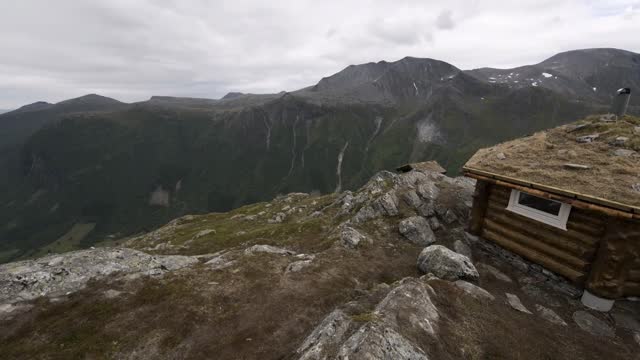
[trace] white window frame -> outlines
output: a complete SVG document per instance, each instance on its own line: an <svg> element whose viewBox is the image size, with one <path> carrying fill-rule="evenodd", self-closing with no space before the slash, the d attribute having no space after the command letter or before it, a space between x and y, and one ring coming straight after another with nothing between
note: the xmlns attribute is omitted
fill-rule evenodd
<svg viewBox="0 0 640 360"><path fill-rule="evenodd" d="M561 207L558 215L553 215L543 211L523 205L518 202L521 192L517 190L512 190L507 210L511 211L518 214L563 230L567 230L566 226L571 210L571 205L553 200L545 199L545 200L557 202L561 204ZM535 195L528 194L528 195L535 196Z"/></svg>

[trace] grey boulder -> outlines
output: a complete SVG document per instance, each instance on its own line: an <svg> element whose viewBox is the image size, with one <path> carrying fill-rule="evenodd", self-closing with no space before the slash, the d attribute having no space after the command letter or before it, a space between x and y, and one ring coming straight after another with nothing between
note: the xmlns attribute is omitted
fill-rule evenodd
<svg viewBox="0 0 640 360"><path fill-rule="evenodd" d="M445 280L454 281L460 279L474 282L479 279L479 273L468 257L457 253L441 245L431 245L422 250L418 258L418 268L425 273L432 273L437 277Z"/></svg>
<svg viewBox="0 0 640 360"><path fill-rule="evenodd" d="M414 244L426 246L436 242L435 235L431 229L429 223L425 218L418 216L410 217L403 220L399 223L399 232L406 238Z"/></svg>

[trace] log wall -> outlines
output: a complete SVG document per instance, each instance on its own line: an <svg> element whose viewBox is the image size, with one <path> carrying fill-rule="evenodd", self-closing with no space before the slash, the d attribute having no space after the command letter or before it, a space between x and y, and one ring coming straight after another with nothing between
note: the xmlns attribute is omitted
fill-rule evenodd
<svg viewBox="0 0 640 360"><path fill-rule="evenodd" d="M565 231L512 212L506 209L510 198L511 189L493 184L485 189L488 194L481 229L477 229L482 237L499 245L568 279L578 285L584 285L588 277L601 240L605 232L605 217L595 212L572 208ZM475 205L481 204L479 200Z"/></svg>
<svg viewBox="0 0 640 360"><path fill-rule="evenodd" d="M591 272L587 286L589 290L597 295L608 298L617 298L631 296L640 296L640 221L622 220L608 221L606 231Z"/></svg>

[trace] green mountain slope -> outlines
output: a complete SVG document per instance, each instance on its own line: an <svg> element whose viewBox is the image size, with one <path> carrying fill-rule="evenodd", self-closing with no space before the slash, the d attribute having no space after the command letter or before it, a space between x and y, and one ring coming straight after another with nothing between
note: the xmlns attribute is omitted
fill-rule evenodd
<svg viewBox="0 0 640 360"><path fill-rule="evenodd" d="M438 60L407 58L394 63L365 64L365 68L351 67L316 86L295 92L266 95L234 94L220 100L155 97L145 103L125 104L92 96L54 105L44 104L0 116L0 127L34 112L27 124L39 123L40 128L26 127L13 133L25 138L0 142L6 148L1 165L6 171L0 196L0 262L33 255L43 251L60 251L75 247L87 247L95 242L145 231L183 214L228 210L246 204L271 199L278 194L297 191L326 193L356 188L378 170L391 169L405 162L436 159L453 175L477 148L577 119L589 113L603 109L602 105L573 101L548 89L538 87L510 88L504 85L485 82ZM73 227L91 229L73 238Z"/></svg>

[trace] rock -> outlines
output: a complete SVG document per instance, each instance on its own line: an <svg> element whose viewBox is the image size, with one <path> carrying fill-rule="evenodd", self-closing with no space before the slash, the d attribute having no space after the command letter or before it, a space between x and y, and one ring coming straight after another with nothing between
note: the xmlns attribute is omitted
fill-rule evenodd
<svg viewBox="0 0 640 360"><path fill-rule="evenodd" d="M632 189L635 191L640 193L640 183L636 183L632 185Z"/></svg>
<svg viewBox="0 0 640 360"><path fill-rule="evenodd" d="M324 214L320 211L315 211L309 215L309 217L314 218L320 217Z"/></svg>
<svg viewBox="0 0 640 360"><path fill-rule="evenodd" d="M420 215L424 217L432 217L435 213L435 209L434 205L432 201L428 201L423 203L419 206L417 210Z"/></svg>
<svg viewBox="0 0 640 360"><path fill-rule="evenodd" d="M111 299L119 297L122 293L122 292L117 290L111 289L109 289L103 293L104 295L107 299Z"/></svg>
<svg viewBox="0 0 640 360"><path fill-rule="evenodd" d="M443 220L444 220L446 224L451 224L457 221L458 219L457 215L451 210L449 209L444 213Z"/></svg>
<svg viewBox="0 0 640 360"><path fill-rule="evenodd" d="M466 243L461 240L455 240L453 244L454 251L465 256L469 258L470 260L472 257L472 253L471 249Z"/></svg>
<svg viewBox="0 0 640 360"><path fill-rule="evenodd" d="M418 258L418 268L425 273L432 273L439 278L452 281L460 279L476 282L480 277L476 269L467 256L465 256L452 251L441 245L432 245L423 249Z"/></svg>
<svg viewBox="0 0 640 360"><path fill-rule="evenodd" d="M199 262L196 257L173 255L169 256L153 256L143 252L126 248L97 248L99 249L74 251L60 255L50 256L35 260L27 260L0 265L0 303L12 303L29 300L42 296L54 297L71 293L84 288L88 281L97 280L113 275L138 276L161 275L167 271L175 270L189 266ZM50 263L58 265L49 267Z"/></svg>
<svg viewBox="0 0 640 360"><path fill-rule="evenodd" d="M221 270L231 266L236 263L236 261L227 259L224 255L220 255L211 259L204 264L208 266L213 270Z"/></svg>
<svg viewBox="0 0 640 360"><path fill-rule="evenodd" d="M423 199L432 201L436 199L438 196L440 192L439 188L437 186L434 182L430 181L425 181L427 182L420 183L417 187L417 192Z"/></svg>
<svg viewBox="0 0 640 360"><path fill-rule="evenodd" d="M432 217L428 219L430 226L431 229L435 231L441 228L441 225L437 217Z"/></svg>
<svg viewBox="0 0 640 360"><path fill-rule="evenodd" d="M618 148L620 149L616 149L613 153L615 156L624 157L630 157L636 154L636 152L632 150L628 149Z"/></svg>
<svg viewBox="0 0 640 360"><path fill-rule="evenodd" d="M482 271L489 273L492 276L497 279L508 283L512 283L513 282L511 278L496 268L492 266L487 264L481 263L482 264L478 264L477 268Z"/></svg>
<svg viewBox="0 0 640 360"><path fill-rule="evenodd" d="M393 329L376 324L366 324L347 340L341 348L338 354L338 359L360 360L379 359L408 360L428 360L426 354L409 340Z"/></svg>
<svg viewBox="0 0 640 360"><path fill-rule="evenodd" d="M552 323L563 326L567 326L567 323L558 315L552 310L541 305L537 304L535 305L536 309L542 318Z"/></svg>
<svg viewBox="0 0 640 360"><path fill-rule="evenodd" d="M363 223L369 220L376 218L380 216L380 213L375 210L372 206L363 206L356 214L353 219L354 223L359 224L359 223Z"/></svg>
<svg viewBox="0 0 640 360"><path fill-rule="evenodd" d="M216 230L212 229L206 229L197 233L194 237L196 239L203 237L212 233L215 234L216 232Z"/></svg>
<svg viewBox="0 0 640 360"><path fill-rule="evenodd" d="M378 200L378 204L384 209L385 213L389 216L394 216L398 215L398 211L397 206L398 201L397 198L393 192L389 192L384 195Z"/></svg>
<svg viewBox="0 0 640 360"><path fill-rule="evenodd" d="M285 271L286 273L297 272L310 265L311 265L312 261L313 260L299 260L301 261L296 261L289 264L286 269Z"/></svg>
<svg viewBox="0 0 640 360"><path fill-rule="evenodd" d="M340 231L340 239L343 246L353 249L357 247L361 242L366 240L366 237L359 232L353 228L348 226L343 226Z"/></svg>
<svg viewBox="0 0 640 360"><path fill-rule="evenodd" d="M269 245L254 245L244 250L245 254L265 253L281 255L295 255L295 252L286 249L273 246Z"/></svg>
<svg viewBox="0 0 640 360"><path fill-rule="evenodd" d="M48 261L47 266L51 266L50 267L61 265L63 262L63 257L61 256L57 256L59 257L54 257L54 258Z"/></svg>
<svg viewBox="0 0 640 360"><path fill-rule="evenodd" d="M246 215L248 216L244 216L243 220L246 221L253 221L257 219L257 215Z"/></svg>
<svg viewBox="0 0 640 360"><path fill-rule="evenodd" d="M625 144L629 139L630 138L626 137L620 136L621 137L617 137L612 141L612 145L617 146L621 146Z"/></svg>
<svg viewBox="0 0 640 360"><path fill-rule="evenodd" d="M615 114L604 114L600 116L599 120L603 122L614 122L616 121L616 117Z"/></svg>
<svg viewBox="0 0 640 360"><path fill-rule="evenodd" d="M586 170L591 168L590 166L578 164L570 163L565 163L564 166L566 169L577 170Z"/></svg>
<svg viewBox="0 0 640 360"><path fill-rule="evenodd" d="M406 238L414 244L426 246L436 242L435 235L431 229L429 224L425 217L415 216L402 220L399 224L399 232Z"/></svg>
<svg viewBox="0 0 640 360"><path fill-rule="evenodd" d="M327 316L323 320L304 341L296 351L299 356L298 360L317 360L330 358L328 352L342 342L351 323L350 319L342 310L335 310Z"/></svg>
<svg viewBox="0 0 640 360"><path fill-rule="evenodd" d="M375 320L364 325L348 339L340 348L336 357L328 358L347 359L427 359L426 353L403 334L410 334L411 338L416 337L431 337L436 340L436 323L439 318L439 313L431 299L432 288L424 282L414 278L408 278L401 281L399 285L390 291L376 307L372 315Z"/></svg>
<svg viewBox="0 0 640 360"><path fill-rule="evenodd" d="M465 292L478 299L484 299L493 301L495 298L491 293L480 287L466 281L462 280L458 280L454 282L457 287L461 289Z"/></svg>
<svg viewBox="0 0 640 360"><path fill-rule="evenodd" d="M603 321L599 319L593 315L585 311L579 310L581 311L576 311L573 315L573 319L576 323L581 329L590 333L593 335L606 337L611 338L615 336L615 330Z"/></svg>
<svg viewBox="0 0 640 360"><path fill-rule="evenodd" d="M640 333L635 333L634 336L635 341L639 344L637 345L640 345ZM640 131L638 132L639 134L640 132Z"/></svg>
<svg viewBox="0 0 640 360"><path fill-rule="evenodd" d="M514 309L521 312L529 314L532 314L521 302L519 298L514 294L506 293L507 301L508 304Z"/></svg>
<svg viewBox="0 0 640 360"><path fill-rule="evenodd" d="M634 129L634 133L636 134L640 134L640 126L635 126Z"/></svg>
<svg viewBox="0 0 640 360"><path fill-rule="evenodd" d="M496 154L496 158L500 160L504 160L506 159L506 155L503 153L501 152Z"/></svg>
<svg viewBox="0 0 640 360"><path fill-rule="evenodd" d="M590 143L592 142L599 137L599 134L590 134L592 135L581 136L577 137L576 140L577 142L582 143Z"/></svg>
<svg viewBox="0 0 640 360"><path fill-rule="evenodd" d="M637 319L630 315L625 313L618 312L614 312L612 315L615 321L617 327L630 330L635 332L640 333L640 323Z"/></svg>
<svg viewBox="0 0 640 360"><path fill-rule="evenodd" d="M409 206L414 209L418 209L422 204L422 201L416 192L412 190L410 190L402 195L402 198L405 203Z"/></svg>
<svg viewBox="0 0 640 360"><path fill-rule="evenodd" d="M268 220L268 223L282 223L286 218L286 214L281 212L278 212L273 218Z"/></svg>

